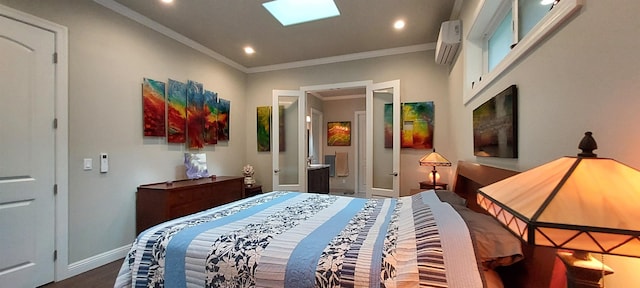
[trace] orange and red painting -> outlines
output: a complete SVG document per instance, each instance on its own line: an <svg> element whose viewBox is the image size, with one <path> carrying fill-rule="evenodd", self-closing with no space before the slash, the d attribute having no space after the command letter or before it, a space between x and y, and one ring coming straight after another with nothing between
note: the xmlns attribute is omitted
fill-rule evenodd
<svg viewBox="0 0 640 288"><path fill-rule="evenodd" d="M187 83L187 121L188 143L188 148L193 149L199 149L204 147L204 127L205 119L203 85L200 83L189 80Z"/></svg>
<svg viewBox="0 0 640 288"><path fill-rule="evenodd" d="M327 146L351 146L351 121L343 121L341 122L327 122Z"/></svg>
<svg viewBox="0 0 640 288"><path fill-rule="evenodd" d="M144 136L163 137L166 135L165 120L165 82L156 81L151 79L144 78L142 87L143 105L143 126Z"/></svg>

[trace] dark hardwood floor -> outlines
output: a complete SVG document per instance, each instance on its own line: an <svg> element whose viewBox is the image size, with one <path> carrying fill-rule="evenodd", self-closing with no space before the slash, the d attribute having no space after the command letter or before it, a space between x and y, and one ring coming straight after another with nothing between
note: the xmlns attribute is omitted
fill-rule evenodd
<svg viewBox="0 0 640 288"><path fill-rule="evenodd" d="M113 288L117 275L122 264L123 259L121 259L105 265L59 282L50 283L40 287L43 288L56 288L79 287L104 288Z"/></svg>

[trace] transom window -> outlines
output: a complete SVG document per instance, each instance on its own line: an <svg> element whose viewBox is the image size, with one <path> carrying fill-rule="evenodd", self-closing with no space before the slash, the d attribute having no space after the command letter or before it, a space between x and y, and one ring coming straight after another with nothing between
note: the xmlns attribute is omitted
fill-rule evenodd
<svg viewBox="0 0 640 288"><path fill-rule="evenodd" d="M558 28L583 6L583 0L484 0L465 41L465 86L463 103L467 103L516 62L521 57L540 43L543 38Z"/></svg>

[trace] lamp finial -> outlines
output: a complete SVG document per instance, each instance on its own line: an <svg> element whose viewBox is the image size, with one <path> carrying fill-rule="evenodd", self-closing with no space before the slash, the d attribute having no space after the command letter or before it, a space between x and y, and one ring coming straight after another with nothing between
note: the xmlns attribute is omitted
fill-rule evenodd
<svg viewBox="0 0 640 288"><path fill-rule="evenodd" d="M584 133L586 134L580 142L578 148L582 150L583 151L577 155L580 157L597 157L597 154L593 153L593 150L597 149L597 144L595 140L592 136L592 132L588 131Z"/></svg>

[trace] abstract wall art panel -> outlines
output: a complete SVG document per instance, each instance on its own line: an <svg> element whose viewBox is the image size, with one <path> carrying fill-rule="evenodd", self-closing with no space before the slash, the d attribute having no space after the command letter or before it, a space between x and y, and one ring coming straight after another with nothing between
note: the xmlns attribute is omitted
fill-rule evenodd
<svg viewBox="0 0 640 288"><path fill-rule="evenodd" d="M327 122L327 146L351 146L351 121L343 121L341 122Z"/></svg>
<svg viewBox="0 0 640 288"><path fill-rule="evenodd" d="M431 101L427 102L403 103L401 107L402 130L401 133L401 148L427 149L433 149L434 121L434 103Z"/></svg>
<svg viewBox="0 0 640 288"><path fill-rule="evenodd" d="M203 87L201 83L196 82L189 80L187 83L187 121L188 143L188 148L193 149L199 149L204 147L204 124L205 120Z"/></svg>
<svg viewBox="0 0 640 288"><path fill-rule="evenodd" d="M475 109L473 111L473 124L474 156L489 157L516 158L518 157L517 125L517 89L515 85L512 85Z"/></svg>
<svg viewBox="0 0 640 288"><path fill-rule="evenodd" d="M230 114L230 101L219 98L218 107L218 115L217 119L218 127L218 141L229 141Z"/></svg>
<svg viewBox="0 0 640 288"><path fill-rule="evenodd" d="M204 95L204 117L205 115L204 124L204 143L207 145L217 144L217 140L218 134L217 130L218 98L217 93L205 90Z"/></svg>
<svg viewBox="0 0 640 288"><path fill-rule="evenodd" d="M168 96L167 111L167 120L168 129L167 131L168 137L167 139L168 143L185 143L186 139L186 108L187 102L186 85L181 82L169 79L168 91L167 96Z"/></svg>
<svg viewBox="0 0 640 288"><path fill-rule="evenodd" d="M146 78L144 78L142 87L143 109L143 130L144 136L162 137L166 136L166 128L165 124L166 112L165 108L166 104L165 89L165 83Z"/></svg>
<svg viewBox="0 0 640 288"><path fill-rule="evenodd" d="M271 106L262 106L257 108L257 151L260 152L270 151L270 144L271 122Z"/></svg>

